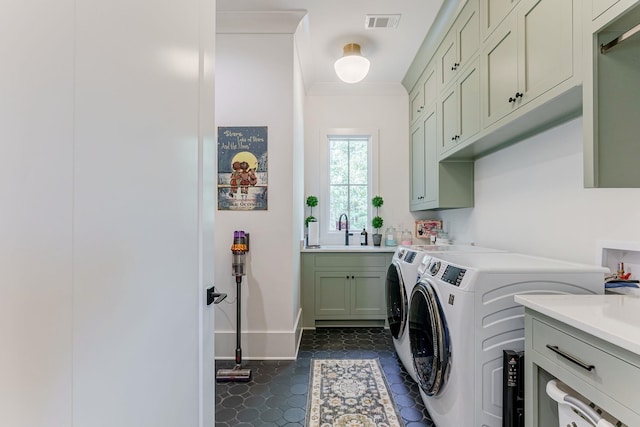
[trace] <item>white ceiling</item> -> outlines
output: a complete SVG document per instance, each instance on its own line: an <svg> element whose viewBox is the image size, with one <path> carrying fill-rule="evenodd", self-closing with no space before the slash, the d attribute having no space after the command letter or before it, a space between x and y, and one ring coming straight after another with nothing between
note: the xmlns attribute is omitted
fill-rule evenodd
<svg viewBox="0 0 640 427"><path fill-rule="evenodd" d="M237 26L237 15L230 12L242 12L240 16L256 18L257 14L248 12L270 12L262 15L293 17L296 23L304 15L296 34L296 42L301 63L304 82L308 91L315 87L330 86L368 86L395 85L399 86L442 5L443 0L217 0L218 32L239 32L228 30ZM370 72L363 82L353 85L340 82L333 69L333 64L342 54L342 47L348 43L360 43L363 56L371 61ZM365 18L367 14L383 15L392 14L401 15L397 29L365 29ZM288 14L279 14L275 11L298 11ZM283 32L274 28L270 29L262 32Z"/></svg>

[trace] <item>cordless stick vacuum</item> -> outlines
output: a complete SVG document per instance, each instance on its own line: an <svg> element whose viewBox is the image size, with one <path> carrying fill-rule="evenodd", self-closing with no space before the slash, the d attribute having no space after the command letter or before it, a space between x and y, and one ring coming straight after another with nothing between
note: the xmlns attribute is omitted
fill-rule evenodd
<svg viewBox="0 0 640 427"><path fill-rule="evenodd" d="M242 231L234 231L234 240L231 248L233 260L232 263L232 277L234 275L237 287L236 302L236 339L235 366L231 369L218 369L216 376L216 381L223 381L246 382L250 380L251 374L251 370L242 368L241 329L241 290L242 276L246 275L245 268L245 258L248 251L249 239L249 235Z"/></svg>

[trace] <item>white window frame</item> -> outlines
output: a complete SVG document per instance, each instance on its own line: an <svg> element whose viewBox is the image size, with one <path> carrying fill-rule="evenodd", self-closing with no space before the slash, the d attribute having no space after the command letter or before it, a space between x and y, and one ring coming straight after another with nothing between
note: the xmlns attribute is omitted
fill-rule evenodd
<svg viewBox="0 0 640 427"><path fill-rule="evenodd" d="M344 137L350 138L359 137L369 139L368 161L369 165L368 172L368 190L371 198L378 194L379 185L378 181L379 171L379 129L352 128L334 128L322 130L319 137L320 145L320 178L319 187L322 200L328 201L325 203L320 203L321 210L320 225L320 243L327 245L344 245L344 231L329 231L331 221L337 221L338 217L334 219L329 217L330 208L329 203L329 169L330 165L329 158L329 138ZM354 234L350 239L350 244L359 244L359 235L362 230L351 230L350 228L349 232ZM372 231L370 222L373 212L373 208L369 200L367 212L369 220L367 226L367 232L371 234ZM371 245L371 237L369 241Z"/></svg>

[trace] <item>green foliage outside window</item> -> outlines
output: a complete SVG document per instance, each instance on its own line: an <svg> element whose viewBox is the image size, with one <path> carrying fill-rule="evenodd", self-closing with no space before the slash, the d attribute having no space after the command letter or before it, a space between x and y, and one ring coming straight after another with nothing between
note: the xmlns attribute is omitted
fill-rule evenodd
<svg viewBox="0 0 640 427"><path fill-rule="evenodd" d="M348 227L352 230L365 229L369 221L368 210L368 200L369 196L368 189L369 166L368 162L369 156L369 139L360 137L334 137L329 140L329 216L329 230L338 230L337 220L343 212L348 215L349 221Z"/></svg>

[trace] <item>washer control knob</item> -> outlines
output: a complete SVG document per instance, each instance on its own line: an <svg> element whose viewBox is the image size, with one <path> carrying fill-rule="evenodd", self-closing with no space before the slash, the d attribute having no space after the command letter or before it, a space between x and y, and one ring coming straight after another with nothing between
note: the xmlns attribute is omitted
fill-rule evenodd
<svg viewBox="0 0 640 427"><path fill-rule="evenodd" d="M439 261L433 261L429 267L429 271L432 276L435 276L438 272L441 266L441 262Z"/></svg>

